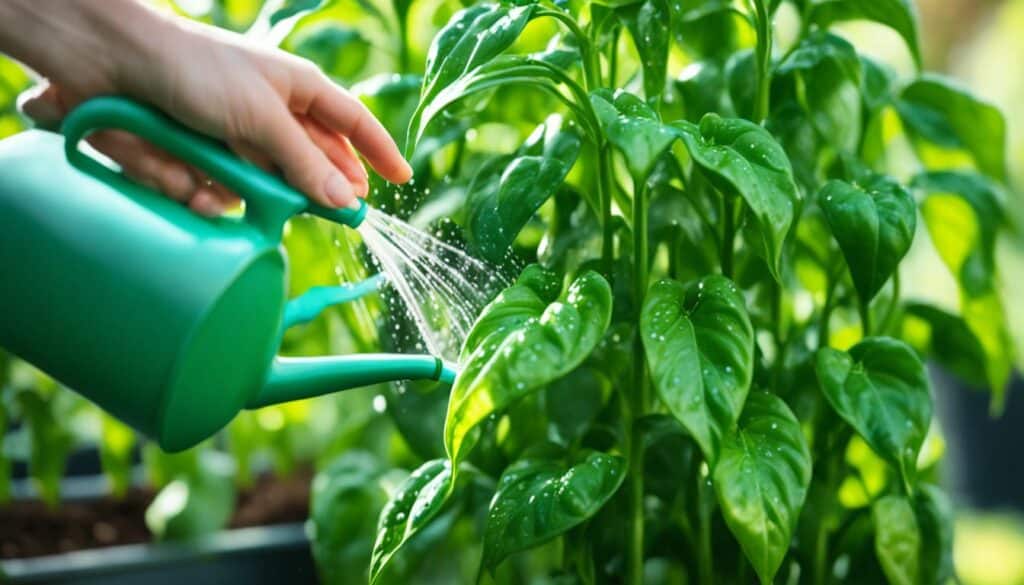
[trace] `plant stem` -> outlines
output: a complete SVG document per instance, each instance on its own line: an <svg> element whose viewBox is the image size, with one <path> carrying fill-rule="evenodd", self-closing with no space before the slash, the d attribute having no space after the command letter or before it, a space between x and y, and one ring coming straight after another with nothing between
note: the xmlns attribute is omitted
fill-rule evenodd
<svg viewBox="0 0 1024 585"><path fill-rule="evenodd" d="M871 335L872 329L870 310L870 301L863 299L858 296L858 307L862 329L862 337L866 338Z"/></svg>
<svg viewBox="0 0 1024 585"><path fill-rule="evenodd" d="M601 209L602 243L602 269L606 277L612 278L614 255L614 236L611 223L611 204L613 196L612 192L614 188L611 178L611 149L607 140L602 139L598 149L598 164L599 168L598 181L598 192Z"/></svg>
<svg viewBox="0 0 1024 585"><path fill-rule="evenodd" d="M635 421L646 413L648 401L647 366L642 341L637 334L634 343L634 379L632 399L630 406L630 465L629 488L630 516L627 583L634 585L643 585L644 553L644 460L643 438L638 431ZM634 178L633 215L634 271L634 294L638 321L647 286L648 276L647 193L646 181Z"/></svg>
<svg viewBox="0 0 1024 585"><path fill-rule="evenodd" d="M753 120L759 123L763 123L769 114L771 75L772 27L770 14L764 0L753 0L756 14L757 40L755 51L757 70L757 89L756 100L754 105Z"/></svg>
<svg viewBox="0 0 1024 585"><path fill-rule="evenodd" d="M707 481L700 473L696 474L698 529L698 572L699 578L698 582L702 584L714 582L712 553L710 513L711 509L708 499L708 489Z"/></svg>
<svg viewBox="0 0 1024 585"><path fill-rule="evenodd" d="M410 61L408 37L408 11L398 10L396 1L395 6L396 17L398 26L397 36L398 48L398 71L404 74L410 72Z"/></svg>
<svg viewBox="0 0 1024 585"><path fill-rule="evenodd" d="M736 226L735 225L735 201L733 196L728 194L723 194L723 236L721 244L720 262L723 275L729 278L733 278L733 256Z"/></svg>

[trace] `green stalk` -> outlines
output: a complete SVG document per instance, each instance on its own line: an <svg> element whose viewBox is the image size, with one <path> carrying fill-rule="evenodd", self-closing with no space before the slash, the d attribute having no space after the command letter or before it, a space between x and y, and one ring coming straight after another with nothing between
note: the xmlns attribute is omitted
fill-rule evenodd
<svg viewBox="0 0 1024 585"><path fill-rule="evenodd" d="M858 307L862 330L862 337L866 338L870 336L872 331L872 327L870 311L870 301L862 299L858 295Z"/></svg>
<svg viewBox="0 0 1024 585"><path fill-rule="evenodd" d="M644 461L643 438L636 429L635 421L646 413L648 401L648 381L647 366L642 341L638 334L634 343L634 382L630 418L630 464L629 487L630 517L627 584L643 585L644 553ZM638 321L647 286L648 276L647 193L646 181L634 179L633 216L634 271L634 295Z"/></svg>
<svg viewBox="0 0 1024 585"><path fill-rule="evenodd" d="M410 60L408 37L408 10L398 10L397 2L392 5L395 7L396 18L398 26L397 34L398 50L398 68L399 72L405 74L410 72Z"/></svg>
<svg viewBox="0 0 1024 585"><path fill-rule="evenodd" d="M763 123L769 114L771 75L772 27L770 14L764 0L753 0L756 16L757 40L755 50L757 70L757 92L753 115L753 121Z"/></svg>
<svg viewBox="0 0 1024 585"><path fill-rule="evenodd" d="M614 235L612 231L611 213L612 189L614 189L611 178L612 155L609 143L602 138L601 143L598 147L598 163L599 167L598 184L598 192L601 209L602 241L602 268L606 277L612 278L614 255Z"/></svg>
<svg viewBox="0 0 1024 585"><path fill-rule="evenodd" d="M733 278L733 261L736 229L735 220L735 200L733 196L728 194L723 194L723 199L722 214L724 223L723 228L723 235L721 245L720 259L722 274L728 278Z"/></svg>
<svg viewBox="0 0 1024 585"><path fill-rule="evenodd" d="M703 584L714 582L711 534L711 508L708 496L709 487L705 478L696 473L698 528L699 539L698 544L698 582Z"/></svg>

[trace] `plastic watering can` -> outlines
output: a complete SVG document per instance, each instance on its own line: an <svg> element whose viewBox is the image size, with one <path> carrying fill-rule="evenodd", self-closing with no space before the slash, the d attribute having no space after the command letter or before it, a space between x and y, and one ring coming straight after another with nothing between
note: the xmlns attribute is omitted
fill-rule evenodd
<svg viewBox="0 0 1024 585"><path fill-rule="evenodd" d="M286 261L280 241L285 222L296 213L309 213L356 228L367 213L365 203L358 209L327 209L314 204L277 177L233 156L223 145L187 129L154 110L123 98L101 97L82 104L65 119L61 135L34 129L0 141L0 346L25 359L171 451L183 450L216 433L243 408L254 408L371 384L402 379L431 379L451 383L455 373L435 356L371 354L307 358L274 357L285 328L313 318L324 307L355 298L375 289L375 281L340 287L318 287L286 304ZM86 134L99 129L121 129L133 132L202 170L241 196L247 205L244 217L207 219L109 169L77 148Z"/></svg>

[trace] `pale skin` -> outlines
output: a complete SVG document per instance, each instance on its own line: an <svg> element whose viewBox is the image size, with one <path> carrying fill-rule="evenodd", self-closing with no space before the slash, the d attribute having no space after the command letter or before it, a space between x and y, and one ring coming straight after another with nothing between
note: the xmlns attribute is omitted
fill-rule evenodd
<svg viewBox="0 0 1024 585"><path fill-rule="evenodd" d="M53 126L77 104L96 95L124 94L159 108L183 124L227 143L237 154L265 168L278 170L287 181L314 201L328 207L349 207L368 192L368 176L361 158L387 181L404 184L413 174L390 135L358 99L334 83L309 62L275 48L255 45L241 36L157 11L135 0L79 0L71 3L52 0L1 0L0 5L0 51L34 69L43 79L20 100L21 111L41 125ZM196 170L130 133L103 130L90 136L89 143L118 163L126 174L205 215L214 217L237 202L237 196Z"/></svg>

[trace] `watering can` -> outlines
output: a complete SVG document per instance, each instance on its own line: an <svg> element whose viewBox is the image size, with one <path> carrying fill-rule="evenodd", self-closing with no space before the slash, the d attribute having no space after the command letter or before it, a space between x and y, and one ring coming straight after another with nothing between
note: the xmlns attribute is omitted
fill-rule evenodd
<svg viewBox="0 0 1024 585"><path fill-rule="evenodd" d="M358 209L330 209L314 204L279 178L235 156L220 143L192 132L153 109L121 97L101 97L85 102L68 115L59 134L34 129L0 141L0 345L76 391L170 451L186 449L219 431L243 408L255 408L376 383L406 379L428 379L451 383L455 373L436 356L373 354L300 358L274 357L286 327L309 320L327 306L358 297L376 288L373 281L342 287L318 287L286 304L286 259L280 238L286 221L295 214L308 213L355 228L368 211L364 202ZM243 217L205 218L114 171L78 148L90 131L118 128L138 135L203 171L242 197L246 206Z"/></svg>

